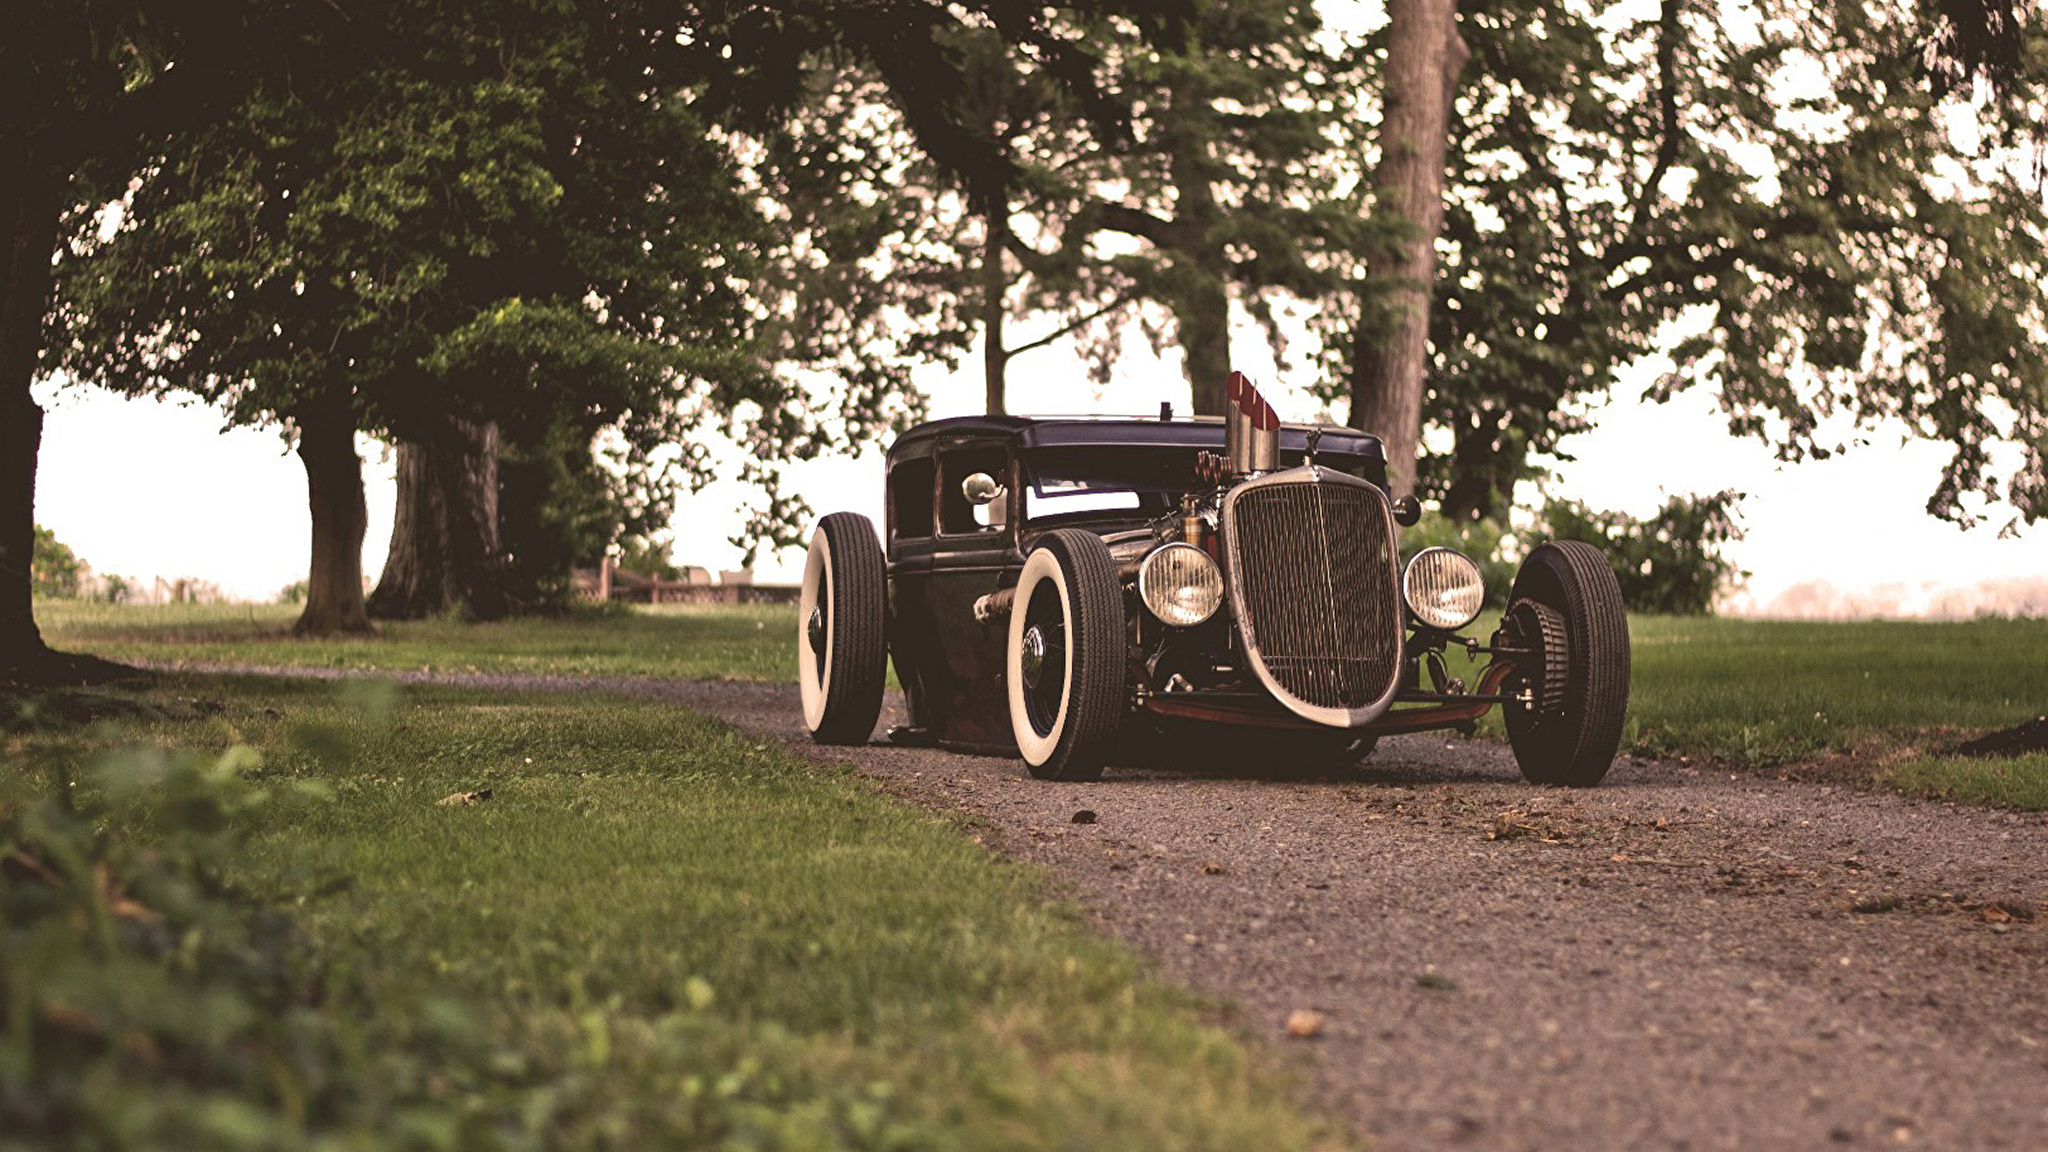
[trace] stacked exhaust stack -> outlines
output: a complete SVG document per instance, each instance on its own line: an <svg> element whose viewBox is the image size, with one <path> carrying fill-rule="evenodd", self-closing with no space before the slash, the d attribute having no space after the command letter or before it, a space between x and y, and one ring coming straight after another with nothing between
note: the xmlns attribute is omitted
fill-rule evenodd
<svg viewBox="0 0 2048 1152"><path fill-rule="evenodd" d="M1244 472L1244 449L1246 424L1240 409L1241 400L1245 391L1253 389L1250 382L1241 372L1231 372L1226 384L1225 427L1226 436L1225 453L1231 475Z"/></svg>
<svg viewBox="0 0 2048 1152"><path fill-rule="evenodd" d="M1240 373L1232 373L1226 389L1226 449L1232 473L1240 475L1271 471L1278 467L1280 422L1274 409L1253 384Z"/></svg>

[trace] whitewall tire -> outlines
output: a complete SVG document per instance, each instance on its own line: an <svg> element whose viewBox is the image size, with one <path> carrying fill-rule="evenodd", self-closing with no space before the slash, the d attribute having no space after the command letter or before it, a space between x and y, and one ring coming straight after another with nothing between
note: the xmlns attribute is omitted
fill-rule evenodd
<svg viewBox="0 0 2048 1152"><path fill-rule="evenodd" d="M798 642L800 695L805 726L820 744L863 744L869 739L879 718L886 667L886 565L870 521L852 512L826 515L813 537L807 557L799 605Z"/></svg>
<svg viewBox="0 0 2048 1152"><path fill-rule="evenodd" d="M1124 597L1108 547L1093 532L1063 529L1044 536L1027 558L1015 591L1005 649L1005 679L1012 729L1020 754L1035 777L1068 780L1099 778L1125 711L1126 670Z"/></svg>

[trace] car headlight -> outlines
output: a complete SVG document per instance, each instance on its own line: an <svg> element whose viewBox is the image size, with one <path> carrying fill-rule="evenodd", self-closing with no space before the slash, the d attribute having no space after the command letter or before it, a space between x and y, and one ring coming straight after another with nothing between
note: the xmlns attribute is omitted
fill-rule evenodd
<svg viewBox="0 0 2048 1152"><path fill-rule="evenodd" d="M1217 565L1206 553L1186 543L1169 543L1150 553L1141 563L1138 576L1138 587L1141 600L1156 617L1169 625L1188 627L1200 624L1212 616L1223 601L1223 581Z"/></svg>
<svg viewBox="0 0 2048 1152"><path fill-rule="evenodd" d="M1476 618L1484 603L1484 584L1480 570L1474 561L1453 549L1432 546L1416 554L1407 565L1402 578L1403 597L1414 616L1426 626L1444 631L1453 631L1466 625Z"/></svg>

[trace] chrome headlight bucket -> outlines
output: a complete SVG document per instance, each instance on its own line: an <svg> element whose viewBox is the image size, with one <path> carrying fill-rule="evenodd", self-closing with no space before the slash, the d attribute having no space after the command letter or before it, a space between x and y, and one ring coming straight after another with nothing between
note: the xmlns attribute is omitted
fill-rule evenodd
<svg viewBox="0 0 2048 1152"><path fill-rule="evenodd" d="M1402 576L1403 598L1412 614L1425 626L1442 631L1454 631L1472 622L1483 607L1485 593L1482 575L1476 563L1452 548L1432 547L1419 552L1410 560Z"/></svg>
<svg viewBox="0 0 2048 1152"><path fill-rule="evenodd" d="M1168 543L1153 551L1141 562L1138 573L1138 589L1141 601L1161 622L1178 627L1193 627L1209 619L1223 603L1224 583L1218 566L1205 552L1186 543Z"/></svg>

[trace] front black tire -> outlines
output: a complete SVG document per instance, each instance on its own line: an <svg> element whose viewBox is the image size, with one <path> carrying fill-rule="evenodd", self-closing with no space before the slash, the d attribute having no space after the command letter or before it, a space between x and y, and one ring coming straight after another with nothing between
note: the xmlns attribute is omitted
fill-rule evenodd
<svg viewBox="0 0 2048 1152"><path fill-rule="evenodd" d="M822 519L810 545L802 588L799 617L799 683L806 725L816 743L831 745L866 744L879 720L886 672L886 564L870 520L855 513L833 513Z"/></svg>
<svg viewBox="0 0 2048 1152"><path fill-rule="evenodd" d="M1532 782L1581 787L1598 785L1613 764L1624 726L1630 683L1631 652L1626 613L1618 583L1600 550L1580 541L1553 541L1537 547L1524 562L1515 579L1503 628L1504 644L1533 653L1520 659L1506 686L1509 694L1529 693L1533 703L1503 706L1510 743L1523 776Z"/></svg>
<svg viewBox="0 0 2048 1152"><path fill-rule="evenodd" d="M1100 778L1126 710L1125 599L1109 549L1099 536L1079 529L1062 529L1043 536L1027 558L1016 589L1005 652L1005 677L1013 735L1032 776L1055 780L1091 780Z"/></svg>

